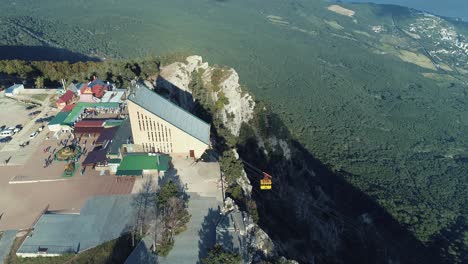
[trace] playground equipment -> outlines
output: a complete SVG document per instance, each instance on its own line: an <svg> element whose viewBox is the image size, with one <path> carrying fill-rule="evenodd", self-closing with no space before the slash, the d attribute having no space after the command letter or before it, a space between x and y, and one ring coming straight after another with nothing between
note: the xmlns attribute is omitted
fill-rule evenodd
<svg viewBox="0 0 468 264"><path fill-rule="evenodd" d="M79 146L73 147L75 146L66 146L58 151L55 155L55 160L60 161L68 161L73 160L80 155L81 155L81 149Z"/></svg>

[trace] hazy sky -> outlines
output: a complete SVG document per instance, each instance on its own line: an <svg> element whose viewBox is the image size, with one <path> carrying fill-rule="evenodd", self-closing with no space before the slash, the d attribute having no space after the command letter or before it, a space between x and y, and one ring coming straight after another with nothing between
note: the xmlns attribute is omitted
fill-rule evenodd
<svg viewBox="0 0 468 264"><path fill-rule="evenodd" d="M394 4L411 7L416 9L421 10L427 11L441 16L458 17L462 18L466 21L468 21L468 0L344 0L350 2L366 2L383 3Z"/></svg>

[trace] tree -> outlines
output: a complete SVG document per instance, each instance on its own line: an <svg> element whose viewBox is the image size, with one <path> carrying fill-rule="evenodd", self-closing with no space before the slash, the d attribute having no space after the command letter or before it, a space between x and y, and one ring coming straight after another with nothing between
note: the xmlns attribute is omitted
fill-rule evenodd
<svg viewBox="0 0 468 264"><path fill-rule="evenodd" d="M217 244L218 245L215 245L206 258L202 259L202 263L205 264L237 264L241 263L241 257L239 254L227 251L221 245Z"/></svg>
<svg viewBox="0 0 468 264"><path fill-rule="evenodd" d="M165 225L167 229L171 232L171 237L183 231L186 223L188 223L190 216L186 209L185 202L181 198L177 197L171 197L168 201L166 206L164 210L164 215Z"/></svg>
<svg viewBox="0 0 468 264"><path fill-rule="evenodd" d="M40 76L36 78L35 84L36 88L43 88L44 86L44 78Z"/></svg>
<svg viewBox="0 0 468 264"><path fill-rule="evenodd" d="M134 237L138 232L140 237L142 237L145 230L149 224L150 221L151 209L155 207L154 203L157 202L153 198L155 191L155 185L152 177L148 177L146 181L144 182L142 187L134 198L132 202L132 206L134 207L135 213L135 221L132 232L133 234L132 241L134 241Z"/></svg>
<svg viewBox="0 0 468 264"><path fill-rule="evenodd" d="M160 191L157 193L156 198L158 203L160 207L165 207L167 204L170 198L179 196L180 192L179 189L175 183L171 180L169 181L163 185L161 187Z"/></svg>
<svg viewBox="0 0 468 264"><path fill-rule="evenodd" d="M161 186L160 190L158 191L154 200L156 205L154 213L155 223L153 226L153 230L154 240L157 245L156 252L160 255L166 256L172 248L174 243L174 236L186 229L186 225L190 219L190 215L187 209L183 194L180 190L180 187L171 180Z"/></svg>

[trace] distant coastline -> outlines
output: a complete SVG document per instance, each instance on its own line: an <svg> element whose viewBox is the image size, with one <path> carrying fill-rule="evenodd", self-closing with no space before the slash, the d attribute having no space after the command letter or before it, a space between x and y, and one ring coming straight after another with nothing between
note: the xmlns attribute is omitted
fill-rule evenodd
<svg viewBox="0 0 468 264"><path fill-rule="evenodd" d="M365 3L388 4L392 4L399 5L412 8L430 13L438 16L447 17L455 19L460 19L468 23L468 1L464 0L448 0L444 1L432 0L434 1L426 0L343 0L340 2L359 3Z"/></svg>

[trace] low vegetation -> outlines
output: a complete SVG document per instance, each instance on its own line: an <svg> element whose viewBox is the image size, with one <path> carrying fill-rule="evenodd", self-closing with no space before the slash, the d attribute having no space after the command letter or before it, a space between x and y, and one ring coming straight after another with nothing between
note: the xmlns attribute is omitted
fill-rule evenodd
<svg viewBox="0 0 468 264"><path fill-rule="evenodd" d="M202 260L202 264L240 264L242 260L240 255L226 250L220 245L215 245L210 251L207 257Z"/></svg>
<svg viewBox="0 0 468 264"><path fill-rule="evenodd" d="M229 76L230 72L228 69L217 66L215 66L211 73L211 84L213 91L218 92L220 91L220 84Z"/></svg>

